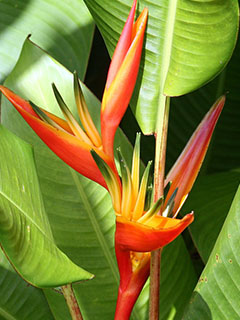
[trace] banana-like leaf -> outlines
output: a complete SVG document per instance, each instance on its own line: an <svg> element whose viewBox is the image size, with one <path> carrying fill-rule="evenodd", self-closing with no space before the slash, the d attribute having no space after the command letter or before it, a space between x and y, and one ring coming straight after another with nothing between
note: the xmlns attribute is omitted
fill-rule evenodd
<svg viewBox="0 0 240 320"><path fill-rule="evenodd" d="M1 126L0 129L0 233L0 243L2 248L18 273L27 281L31 284L38 287L55 287L74 282L89 279L94 276L76 265L61 251L57 247L54 242L48 220L44 210L34 163L32 150L30 146Z"/></svg>
<svg viewBox="0 0 240 320"><path fill-rule="evenodd" d="M76 173L59 159L39 140L35 134L19 116L10 103L3 99L2 110L2 120L4 125L33 145L39 179L45 206L56 243L73 261L95 274L95 278L80 285L76 284L74 288L84 319L96 320L101 319L113 319L116 301L118 282L118 272L115 260L113 238L115 221L110 198L105 189ZM72 74L28 40L24 44L23 50L17 65L4 84L20 95L31 100L36 104L60 116L61 114L53 95L50 83L55 82L64 99L75 114L76 110L73 93ZM173 319L173 314L176 312L179 319L196 281L191 262L183 242L180 240L164 249L165 270L162 274L163 288L162 292L163 302L171 298L171 304L165 302L162 306L162 312L167 319ZM99 128L100 103L88 89L83 87L84 94L91 113ZM147 318L148 290L145 289L134 311L132 319L143 320ZM119 130L116 136L116 146L120 146L125 158L129 164L132 156L132 148L123 133ZM56 307L51 298L46 294L52 310ZM176 259L178 268L173 277L172 273L176 264ZM183 273L186 268L189 272ZM179 307L179 313L175 310Z"/></svg>
<svg viewBox="0 0 240 320"><path fill-rule="evenodd" d="M159 95L163 94L171 96L178 96L194 90L206 83L222 70L230 58L236 42L238 23L238 0L232 0L194 1L184 0L180 1L174 0L140 0L138 6L139 13L145 7L149 8L149 16L146 35L146 41L137 86L131 103L140 126L145 134L149 134L155 131L157 114L159 107ZM109 2L108 0L84 0L93 16L95 21L103 36L111 56L119 37L131 5L132 0L118 0Z"/></svg>
<svg viewBox="0 0 240 320"><path fill-rule="evenodd" d="M220 319L223 320L238 320L240 317L240 304L239 300L240 284L240 258L239 253L240 231L240 189L239 187L234 199L231 208L206 266L202 273L198 284L195 289L191 302L183 318L185 320L193 320L197 319L216 320Z"/></svg>
<svg viewBox="0 0 240 320"><path fill-rule="evenodd" d="M0 2L0 59L1 63L0 74L0 84L13 68L19 56L23 42L30 33L33 39L40 45L50 52L53 56L64 64L72 71L77 70L81 79L83 79L85 73L93 36L94 26L91 16L82 0L62 1L54 0L4 0Z"/></svg>
<svg viewBox="0 0 240 320"><path fill-rule="evenodd" d="M52 315L47 302L42 291L40 289L27 285L25 281L19 277L6 258L2 251L0 251L0 320L30 320L34 319L39 320L52 320L54 319Z"/></svg>
<svg viewBox="0 0 240 320"><path fill-rule="evenodd" d="M240 48L240 38L238 38L238 42L231 60L220 76L215 79L209 84L193 93L177 98L171 99L171 104L169 128L168 143L167 168L170 168L178 156L194 130L213 102L222 94L227 93L226 98L226 102L218 123L206 158L203 165L202 173L213 173L230 170L239 167L240 159L240 128L239 124L240 112L239 106L240 102L239 86L240 76L239 56Z"/></svg>
<svg viewBox="0 0 240 320"><path fill-rule="evenodd" d="M213 248L228 212L240 181L240 171L231 171L200 177L191 192L188 200L183 208L184 212L195 208L195 220L190 227L190 231L197 249L199 252L204 262L206 263Z"/></svg>

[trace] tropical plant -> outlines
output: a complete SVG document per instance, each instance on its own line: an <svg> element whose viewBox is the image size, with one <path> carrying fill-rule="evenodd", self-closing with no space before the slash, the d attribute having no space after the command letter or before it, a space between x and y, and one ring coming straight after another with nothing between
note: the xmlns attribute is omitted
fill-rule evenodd
<svg viewBox="0 0 240 320"><path fill-rule="evenodd" d="M62 160L57 157L33 132L7 100L2 97L0 137L0 240L2 251L0 261L0 319L81 319L80 311L84 319L112 319L116 308L116 319L128 319L137 298L132 314L133 319L158 319L158 280L161 256L160 319L239 319L239 272L240 266L238 254L240 209L239 204L239 126L238 49L227 66L236 42L238 23L238 4L237 0L190 1L140 0L136 8L138 23L133 24L136 1L133 6L110 67L103 98L100 118L100 102L80 80L84 79L91 47L95 22L102 35L111 56L112 55L132 4L130 0L105 1L101 0L61 2L46 0L18 1L18 0L0 2L2 27L0 32L1 52L1 90L42 139ZM224 103L224 96L213 102L227 91L226 102L197 182L189 194L201 165L215 125ZM119 128L119 123L128 105L137 75L143 43L143 51L136 86L130 104L134 117L127 115ZM140 161L140 135L132 149L136 133L137 122L144 134L154 134L155 138L142 136ZM153 146L156 142L156 149L152 191L150 166L146 160L153 159ZM195 220L187 231L174 240L193 219L192 209L195 213ZM180 156L178 156L194 130L194 135ZM150 251L152 251L150 286L147 280L150 270ZM183 219L174 219L182 206ZM77 122L78 112L84 131ZM167 171L172 167L165 179L165 158ZM116 306L120 269L120 287ZM165 151L168 130L167 158ZM148 20L144 37L147 9ZM116 229L115 240L116 262L114 248L115 225ZM195 128L207 112L199 127Z"/></svg>

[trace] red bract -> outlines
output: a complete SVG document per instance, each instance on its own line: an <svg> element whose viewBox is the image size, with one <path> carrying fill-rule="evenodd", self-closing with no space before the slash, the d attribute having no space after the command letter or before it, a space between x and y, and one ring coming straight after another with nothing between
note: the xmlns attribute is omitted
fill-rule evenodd
<svg viewBox="0 0 240 320"><path fill-rule="evenodd" d="M109 156L113 157L113 143L116 130L125 112L130 100L135 84L138 72L141 56L142 47L148 12L146 8L145 8L134 24L134 19L136 4L136 0L134 2L128 18L121 35L115 51L112 60L109 70L105 89L102 102L101 117L101 129L103 141L103 149Z"/></svg>
<svg viewBox="0 0 240 320"><path fill-rule="evenodd" d="M225 102L225 96L222 96L217 100L208 113L207 113L195 132L184 149L176 162L168 174L165 181L165 186L171 181L171 186L169 192L166 202L169 200L170 196L175 189L178 188L178 191L175 198L175 202L173 212L176 213L179 207L181 207L188 194L191 189L199 171L207 150L212 134L219 116L221 112Z"/></svg>
<svg viewBox="0 0 240 320"><path fill-rule="evenodd" d="M50 119L53 119L55 123L59 125L59 128L43 121L33 109L29 102L24 100L5 87L0 86L2 92L14 106L30 126L47 145L57 155L70 166L85 176L97 182L106 188L106 184L101 173L91 157L90 150L94 148L105 161L114 169L111 159L96 147L90 145L76 137L68 125L66 121L50 114L51 113L46 113Z"/></svg>
<svg viewBox="0 0 240 320"><path fill-rule="evenodd" d="M168 244L176 238L194 219L193 213L187 214L182 220L165 217L159 215L155 215L150 222L146 224L130 221L122 217L117 217L117 224L116 229L115 240L121 250L129 250L139 252L146 252L153 251Z"/></svg>
<svg viewBox="0 0 240 320"><path fill-rule="evenodd" d="M225 97L221 97L212 107L200 124L167 177L166 184L171 181L171 186L167 194L166 199L161 198L147 210L145 208L145 201L150 163L147 165L140 185L139 184L140 148L140 137L137 136L133 154L132 169L131 174L124 159L119 151L122 185L118 185L116 177L113 173L111 168L93 151L93 156L103 174L106 182L111 193L113 204L116 214L115 248L120 275L120 283L116 310L115 319L128 319L135 302L149 274L150 258L150 252L163 247L175 239L194 219L193 213L188 214L183 218L179 220L175 219L177 214L185 200L196 178L199 171L205 155L215 126L222 109L225 101ZM159 214L160 210L162 213L161 217Z"/></svg>
<svg viewBox="0 0 240 320"><path fill-rule="evenodd" d="M142 46L147 17L147 10L145 9L135 23L133 23L135 13L136 1L135 0L128 19L115 51L109 71L101 109L101 122L102 138L99 134L91 118L86 105L77 76L74 77L74 87L76 103L80 119L84 130L79 126L54 85L53 88L58 103L67 121L65 121L22 99L7 88L0 86L0 90L14 106L32 128L47 145L54 152L65 162L78 172L105 187L107 187L101 173L92 158L90 151L92 149L111 167L118 180L121 185L115 166L113 150L115 133L129 102L136 80L141 56Z"/></svg>
<svg viewBox="0 0 240 320"><path fill-rule="evenodd" d="M115 133L130 100L136 80L140 62L142 46L147 19L147 8L143 11L134 24L134 19L136 4L135 0L112 59L108 75L101 108L101 137L97 131L89 114L76 74L74 80L74 87L76 103L84 130L79 126L54 85L53 89L58 103L67 121L65 121L25 101L3 86L0 86L0 90L13 104L22 116L48 146L63 160L79 172L107 188L111 196L116 216L115 248L120 276L120 282L115 316L115 320L123 320L129 318L133 307L149 274L150 264L150 252L163 247L175 239L194 219L193 213L189 213L182 219L175 219L187 196L196 178L205 155L215 126L224 104L225 97L221 97L214 105L202 121L166 178L165 185L171 184L166 198L162 197L146 209L146 195L148 184L148 179L151 163L148 164L144 172L140 184L140 135L137 136L133 154L132 170L130 171L119 149L118 152L121 171L121 177L119 177L114 160L113 150Z"/></svg>

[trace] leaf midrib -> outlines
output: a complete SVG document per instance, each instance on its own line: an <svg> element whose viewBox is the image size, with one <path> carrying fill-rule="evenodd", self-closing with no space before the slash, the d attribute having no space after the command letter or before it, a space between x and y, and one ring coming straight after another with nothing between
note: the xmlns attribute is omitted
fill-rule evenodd
<svg viewBox="0 0 240 320"><path fill-rule="evenodd" d="M90 221L96 234L98 240L111 270L117 285L119 280L118 271L113 258L110 252L109 253L109 248L106 241L102 231L92 209L87 196L83 188L75 171L69 167L72 176L78 192L85 208Z"/></svg>
<svg viewBox="0 0 240 320"><path fill-rule="evenodd" d="M160 65L161 65L160 80L160 93L163 93L165 83L167 75L170 62L172 47L174 33L174 29L176 16L177 6L178 0L170 0L169 3L167 11L168 13L166 19L166 26L164 35L163 52L163 53Z"/></svg>
<svg viewBox="0 0 240 320"><path fill-rule="evenodd" d="M163 125L163 119L166 101L166 97L164 94L164 89L165 83L167 76L170 63L172 47L174 32L174 28L176 16L177 4L178 0L170 0L167 11L168 13L166 19L166 26L164 35L163 52L161 60L159 64L161 67L159 78L160 81L159 86L159 90L158 107L156 120L155 125L155 133L161 132L161 129Z"/></svg>
<svg viewBox="0 0 240 320"><path fill-rule="evenodd" d="M114 278L118 286L119 282L119 278L118 271L113 258L109 250L109 248L106 241L101 229L99 226L87 197L83 187L82 186L76 173L73 169L69 167L74 182L85 207L88 215L96 234L98 240L102 248L104 254L112 272ZM133 310L132 315L134 319L139 319L137 310Z"/></svg>

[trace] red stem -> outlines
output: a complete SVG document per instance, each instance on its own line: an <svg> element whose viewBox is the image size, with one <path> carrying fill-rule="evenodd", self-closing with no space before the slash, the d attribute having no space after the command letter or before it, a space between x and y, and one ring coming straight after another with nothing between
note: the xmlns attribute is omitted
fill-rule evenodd
<svg viewBox="0 0 240 320"><path fill-rule="evenodd" d="M63 294L69 309L71 316L73 320L83 320L83 318L81 314L80 309L73 291L71 283L66 285L61 287Z"/></svg>
<svg viewBox="0 0 240 320"><path fill-rule="evenodd" d="M132 271L132 265L130 255L130 251L122 250L116 245L115 247L116 255L119 267L120 277L120 282L117 302L115 314L115 320L129 320L132 310L137 299L149 275L150 263L149 259L147 259L140 264L138 268L134 271Z"/></svg>
<svg viewBox="0 0 240 320"><path fill-rule="evenodd" d="M157 201L164 193L165 162L166 160L166 150L167 138L168 126L169 110L170 102L169 98L166 98L165 103L165 107L163 115L163 124L160 131L157 130L155 137L156 139L156 153L155 157L154 180L154 201ZM160 277L161 255L162 249L159 249L152 252L151 253L150 283L150 289L149 296L150 294L149 303L149 320L159 320L159 310L160 288ZM160 148L158 148L157 144L160 144ZM161 214L161 212L158 213Z"/></svg>

